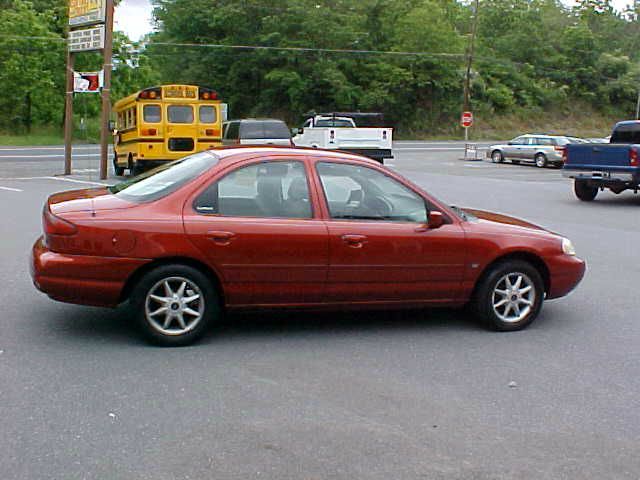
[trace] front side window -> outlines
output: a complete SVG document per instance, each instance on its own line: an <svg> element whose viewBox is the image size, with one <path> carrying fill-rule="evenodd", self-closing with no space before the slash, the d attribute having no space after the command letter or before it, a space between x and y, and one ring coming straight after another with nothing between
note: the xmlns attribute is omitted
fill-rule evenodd
<svg viewBox="0 0 640 480"><path fill-rule="evenodd" d="M187 105L171 105L167 108L168 112L168 118L170 123L183 124L189 124L193 123L194 119L194 115L193 108Z"/></svg>
<svg viewBox="0 0 640 480"><path fill-rule="evenodd" d="M214 106L199 106L199 119L200 123L207 123L212 124L216 122L217 118L216 114L216 110Z"/></svg>
<svg viewBox="0 0 640 480"><path fill-rule="evenodd" d="M394 179L376 170L363 166L338 163L321 162L316 165L321 180L331 217L337 219L371 220L405 222L427 223L427 209L424 199Z"/></svg>
<svg viewBox="0 0 640 480"><path fill-rule="evenodd" d="M145 105L143 108L143 118L146 123L160 123L162 119L161 110L160 105Z"/></svg>
<svg viewBox="0 0 640 480"><path fill-rule="evenodd" d="M510 144L515 145L525 145L527 142L527 137L517 137L510 142Z"/></svg>
<svg viewBox="0 0 640 480"><path fill-rule="evenodd" d="M195 210L200 213L236 217L293 218L312 218L312 213L306 171L303 163L296 161L276 161L258 163L237 169L211 185L197 198L194 204Z"/></svg>

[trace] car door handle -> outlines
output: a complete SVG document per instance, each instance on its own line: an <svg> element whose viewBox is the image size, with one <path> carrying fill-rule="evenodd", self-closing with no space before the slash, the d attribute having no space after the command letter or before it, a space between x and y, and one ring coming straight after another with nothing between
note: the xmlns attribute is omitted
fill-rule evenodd
<svg viewBox="0 0 640 480"><path fill-rule="evenodd" d="M207 237L214 242L219 245L227 245L235 238L235 234L233 232L223 231L207 231Z"/></svg>
<svg viewBox="0 0 640 480"><path fill-rule="evenodd" d="M367 237L363 235L350 234L346 234L341 237L344 243L353 248L362 248L367 242Z"/></svg>

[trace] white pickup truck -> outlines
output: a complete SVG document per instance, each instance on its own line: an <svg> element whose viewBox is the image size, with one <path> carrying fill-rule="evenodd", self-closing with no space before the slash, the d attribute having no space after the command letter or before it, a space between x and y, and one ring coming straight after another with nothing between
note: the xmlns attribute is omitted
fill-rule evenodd
<svg viewBox="0 0 640 480"><path fill-rule="evenodd" d="M383 163L385 158L393 158L392 151L392 139L393 129L384 127L364 127L358 126L358 120L367 115L366 119L370 120L373 114L363 114L355 113L352 117L347 114L325 114L312 116L305 121L302 128L292 130L294 135L292 140L296 146L326 149L336 149L355 153L369 157Z"/></svg>

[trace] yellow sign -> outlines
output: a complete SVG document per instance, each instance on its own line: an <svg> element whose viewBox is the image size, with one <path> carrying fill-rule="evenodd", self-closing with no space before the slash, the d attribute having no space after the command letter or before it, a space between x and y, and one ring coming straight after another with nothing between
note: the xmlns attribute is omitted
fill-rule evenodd
<svg viewBox="0 0 640 480"><path fill-rule="evenodd" d="M180 85L170 85L163 87L164 91L163 97L168 99L171 98L180 98L197 99L197 87L192 86Z"/></svg>
<svg viewBox="0 0 640 480"><path fill-rule="evenodd" d="M69 24L71 27L75 27L92 24L101 23L105 21L106 0L69 0Z"/></svg>

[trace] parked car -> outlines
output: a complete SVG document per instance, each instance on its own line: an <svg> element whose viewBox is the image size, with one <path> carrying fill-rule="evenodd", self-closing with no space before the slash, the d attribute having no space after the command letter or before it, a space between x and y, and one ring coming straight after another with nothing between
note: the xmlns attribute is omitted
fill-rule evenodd
<svg viewBox="0 0 640 480"><path fill-rule="evenodd" d="M223 124L222 145L274 145L289 146L293 145L290 131L286 123L281 120L275 119L242 119L228 121Z"/></svg>
<svg viewBox="0 0 640 480"><path fill-rule="evenodd" d="M263 308L350 309L472 305L479 317L494 329L506 331L524 328L536 318L544 300L565 296L579 283L586 269L569 240L521 220L497 214L449 207L396 173L367 158L346 153L270 147L243 148L203 151L113 186L63 192L48 197L43 210L44 234L33 245L31 271L35 286L57 301L111 307L128 301L140 327L150 340L163 345L182 345L194 341L219 320L224 311Z"/></svg>
<svg viewBox="0 0 640 480"><path fill-rule="evenodd" d="M494 163L501 163L508 159L515 164L526 162L535 163L536 166L543 168L549 165L562 166L564 146L570 143L576 143L583 142L583 140L573 137L549 135L527 134L513 139L506 144L493 145L488 148L487 155Z"/></svg>
<svg viewBox="0 0 640 480"><path fill-rule="evenodd" d="M296 146L326 149L336 149L366 156L374 159L381 163L386 159L392 159L392 143L393 129L388 127L372 126L384 121L382 115L377 113L342 112L340 113L328 113L310 116L299 129L293 129L294 136L293 141Z"/></svg>
<svg viewBox="0 0 640 480"><path fill-rule="evenodd" d="M583 201L591 201L595 199L599 190L607 189L617 194L627 190L633 190L636 194L640 189L640 120L617 122L614 128L608 144L599 142L571 145L567 145L562 176L574 179L574 192L577 198Z"/></svg>

